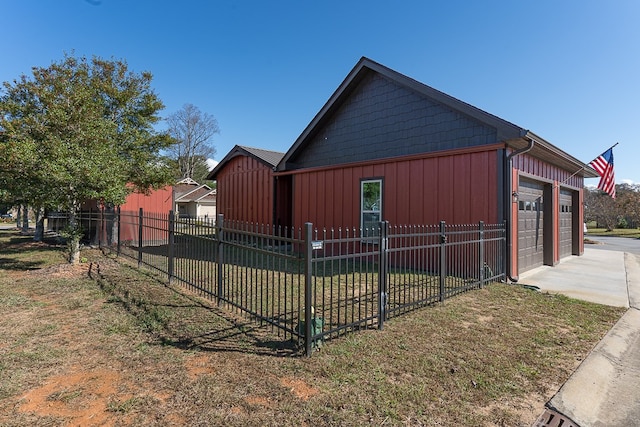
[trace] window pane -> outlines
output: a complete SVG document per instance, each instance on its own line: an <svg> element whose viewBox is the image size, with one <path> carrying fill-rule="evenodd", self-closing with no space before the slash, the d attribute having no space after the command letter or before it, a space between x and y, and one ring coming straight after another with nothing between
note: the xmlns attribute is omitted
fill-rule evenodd
<svg viewBox="0 0 640 427"><path fill-rule="evenodd" d="M382 180L376 178L375 180L361 181L361 217L362 237L365 241L375 243L375 237L379 236L379 223L382 219Z"/></svg>
<svg viewBox="0 0 640 427"><path fill-rule="evenodd" d="M381 181L373 181L371 182L363 182L362 187L362 211L380 211L381 207Z"/></svg>
<svg viewBox="0 0 640 427"><path fill-rule="evenodd" d="M380 217L380 213L363 213L363 229L366 228L372 229L373 228L377 228L379 227Z"/></svg>

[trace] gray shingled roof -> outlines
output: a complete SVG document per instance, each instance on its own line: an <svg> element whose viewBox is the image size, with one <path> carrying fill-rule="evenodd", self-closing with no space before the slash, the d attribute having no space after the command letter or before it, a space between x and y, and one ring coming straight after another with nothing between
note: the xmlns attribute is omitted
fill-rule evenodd
<svg viewBox="0 0 640 427"><path fill-rule="evenodd" d="M245 146L238 146L259 159L271 166L274 167L278 164L283 157L285 153Z"/></svg>
<svg viewBox="0 0 640 427"><path fill-rule="evenodd" d="M237 145L232 148L232 149L216 166L208 175L207 179L215 180L218 173L230 160L237 156L247 156L252 157L273 169L282 159L285 153L245 146Z"/></svg>

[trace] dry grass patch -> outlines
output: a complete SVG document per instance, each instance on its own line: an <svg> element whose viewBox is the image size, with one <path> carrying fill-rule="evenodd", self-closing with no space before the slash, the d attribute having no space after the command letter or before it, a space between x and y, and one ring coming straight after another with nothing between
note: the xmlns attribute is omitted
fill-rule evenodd
<svg viewBox="0 0 640 427"><path fill-rule="evenodd" d="M0 425L132 425L266 425L291 426L310 425L426 425L531 426L546 402L624 311L500 284L454 297L442 305L425 308L387 322L383 331L367 330L330 341L310 359L299 357L293 347L279 344L279 338L262 329L127 264L102 255L99 251L82 251L88 262L72 269L61 264L63 248L33 245L13 233L0 232L0 335ZM27 260L31 263L23 270L16 267Z"/></svg>

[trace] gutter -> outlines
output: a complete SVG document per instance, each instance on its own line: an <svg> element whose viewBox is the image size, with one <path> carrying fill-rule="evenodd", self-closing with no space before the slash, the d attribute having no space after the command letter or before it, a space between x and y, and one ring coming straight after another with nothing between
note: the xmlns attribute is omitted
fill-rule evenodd
<svg viewBox="0 0 640 427"><path fill-rule="evenodd" d="M527 146L518 150L515 150L505 157L506 187L509 191L505 192L505 205L507 208L507 222L509 226L507 234L507 271L510 272L513 263L512 256L513 240L511 230L511 225L513 222L512 196L513 196L512 169L512 159L517 156L531 150L535 144L535 140L530 135L528 131L523 130L522 135L523 138L528 138L529 142ZM507 273L507 277L511 282L516 283L518 282L519 278L518 276L513 277L508 273Z"/></svg>

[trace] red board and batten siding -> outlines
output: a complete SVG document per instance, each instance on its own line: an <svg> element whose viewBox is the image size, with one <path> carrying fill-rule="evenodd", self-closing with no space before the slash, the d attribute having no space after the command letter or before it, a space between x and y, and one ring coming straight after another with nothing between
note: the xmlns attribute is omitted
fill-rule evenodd
<svg viewBox="0 0 640 427"><path fill-rule="evenodd" d="M153 240L157 241L165 239L169 236L165 233L154 228L163 228L170 212L173 208L173 186L168 186L161 189L151 190L149 194L133 193L129 194L124 203L119 207L124 216L120 224L120 238L124 241L137 241L139 236L138 225L138 217L141 207L145 217L158 219L161 221L148 228L143 228L143 240L148 242ZM153 219L147 220L153 223Z"/></svg>
<svg viewBox="0 0 640 427"><path fill-rule="evenodd" d="M173 187L169 186L162 189L153 190L147 195L139 193L132 193L128 195L124 204L120 205L121 211L126 211L139 212L140 207L146 213L168 214L173 208Z"/></svg>
<svg viewBox="0 0 640 427"><path fill-rule="evenodd" d="M480 151L445 155L388 159L384 161L368 162L336 167L301 170L293 172L293 224L298 227L309 221L317 228L360 227L360 182L364 179L383 178L383 219L396 225L415 224L435 224L442 220L458 224L482 221L493 223L498 221L498 201L497 152L493 149L488 151Z"/></svg>
<svg viewBox="0 0 640 427"><path fill-rule="evenodd" d="M526 154L522 154L515 157L512 161L512 166L520 171L528 174L535 178L535 177L539 177L549 181L555 181L562 184L563 186L572 187L576 189L582 189L584 184L584 178L578 174L571 176L573 172L569 172L547 163L542 160L534 158Z"/></svg>
<svg viewBox="0 0 640 427"><path fill-rule="evenodd" d="M263 224L271 224L273 219L273 201L274 185L272 169L253 158L248 156L237 156L229 161L227 165L217 174L217 212L223 214L225 219Z"/></svg>

